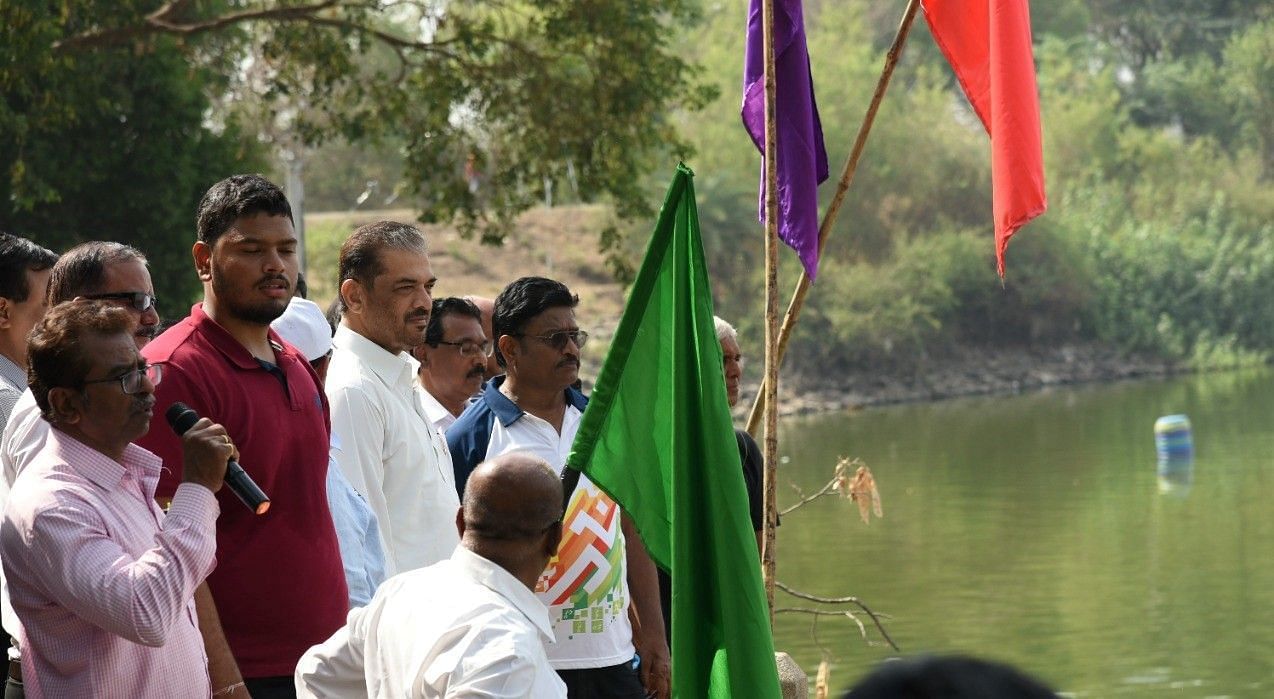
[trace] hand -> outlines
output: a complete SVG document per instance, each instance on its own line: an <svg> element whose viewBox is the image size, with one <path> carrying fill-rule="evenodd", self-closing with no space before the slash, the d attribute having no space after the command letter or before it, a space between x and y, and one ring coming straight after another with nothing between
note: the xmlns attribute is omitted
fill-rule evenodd
<svg viewBox="0 0 1274 699"><path fill-rule="evenodd" d="M200 418L191 428L182 435L183 459L183 481L201 485L216 493L222 485L228 461L238 459L239 454L224 427L206 418Z"/></svg>
<svg viewBox="0 0 1274 699"><path fill-rule="evenodd" d="M640 680L648 695L657 699L668 699L671 695L671 687L669 650L664 639L661 637L653 639L647 639L643 642L636 643L641 662L639 669Z"/></svg>

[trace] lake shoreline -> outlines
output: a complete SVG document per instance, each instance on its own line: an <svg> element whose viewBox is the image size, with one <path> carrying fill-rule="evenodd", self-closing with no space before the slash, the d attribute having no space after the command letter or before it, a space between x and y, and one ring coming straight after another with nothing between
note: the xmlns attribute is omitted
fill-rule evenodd
<svg viewBox="0 0 1274 699"><path fill-rule="evenodd" d="M960 397L987 395L1012 395L1051 387L1169 376L1194 372L1193 368L1183 363L1150 356L1124 353L1108 347L1076 344L1041 348L956 348L942 358L933 357L909 370L855 370L839 377L785 376L781 385L780 414L785 417L859 409L904 403L931 402ZM736 415L745 419L759 384L753 382L745 386Z"/></svg>

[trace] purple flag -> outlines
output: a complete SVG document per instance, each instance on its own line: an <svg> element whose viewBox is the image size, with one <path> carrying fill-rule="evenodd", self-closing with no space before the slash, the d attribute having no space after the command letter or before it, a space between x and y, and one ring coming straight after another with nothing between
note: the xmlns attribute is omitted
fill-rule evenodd
<svg viewBox="0 0 1274 699"><path fill-rule="evenodd" d="M800 0L774 0L776 107L778 214L778 231L780 238L796 251L809 277L814 280L818 264L818 212L817 185L828 178L828 162L814 94ZM765 125L764 56L761 0L750 1L741 116L745 127L758 149L764 154ZM765 171L763 162L761 172L759 218L765 219Z"/></svg>

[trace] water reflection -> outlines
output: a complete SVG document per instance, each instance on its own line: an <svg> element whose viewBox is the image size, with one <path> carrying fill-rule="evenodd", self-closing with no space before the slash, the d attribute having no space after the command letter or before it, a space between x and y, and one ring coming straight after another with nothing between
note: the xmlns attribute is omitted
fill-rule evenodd
<svg viewBox="0 0 1274 699"><path fill-rule="evenodd" d="M1160 461L1157 468L1158 493L1183 498L1189 495L1193 485L1194 475L1194 464L1193 459Z"/></svg>
<svg viewBox="0 0 1274 699"><path fill-rule="evenodd" d="M962 400L784 421L779 504L794 501L788 480L809 492L821 486L839 455L860 457L873 469L887 515L865 527L850 502L827 499L794 513L778 532L778 579L823 597L857 595L878 611L893 615L888 630L905 652L959 652L1011 662L1073 696L1266 696L1274 689L1274 518L1268 513L1274 482L1274 373L1258 371L1080 388L1013 397ZM844 689L890 651L863 643L854 624L823 621L818 626L819 643L834 650L832 688ZM1193 462L1160 469L1148 428L1158 417L1188 413L1198 436ZM812 673L821 657L808 620L785 614L776 621L777 644Z"/></svg>

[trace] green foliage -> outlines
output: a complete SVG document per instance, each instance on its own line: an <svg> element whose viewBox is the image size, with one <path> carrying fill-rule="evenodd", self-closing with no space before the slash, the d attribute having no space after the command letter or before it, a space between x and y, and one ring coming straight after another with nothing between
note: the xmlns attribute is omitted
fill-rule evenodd
<svg viewBox="0 0 1274 699"><path fill-rule="evenodd" d="M20 2L3 4L0 27L0 131L0 226L60 251L85 240L116 240L135 245L149 256L157 294L167 315L183 315L199 287L188 252L194 240L194 209L205 188L229 173L261 167L256 149L232 126L215 133L204 123L209 104L202 87L206 76L189 66L172 40L162 39L133 51L95 51L71 58L53 53L51 43L65 27L88 22L89 17L51 16L47 5Z"/></svg>
<svg viewBox="0 0 1274 699"><path fill-rule="evenodd" d="M607 199L622 220L653 212L641 178L655 160L690 151L665 114L674 107L693 109L713 94L698 82L698 71L671 49L674 36L697 19L694 0L543 0L490 3L419 0L334 0L320 3L224 2L85 0L56 4L20 0L5 4L7 51L24 56L5 70L4 89L17 106L0 113L0 127L22 139L40 105L27 97L52 96L40 86L50 70L80 76L103 60L146 62L159 53L178 51L189 67L189 89L216 98L222 107L210 121L242 119L270 143L313 146L331 139L388 143L400 148L405 200L420 207L423 220L456 222L463 232L501 241L516 213L539 201L545 182L577 191L581 200ZM18 202L65 200L68 190L33 168L33 160L20 152L6 161L9 184ZM623 246L616 228L599 232L600 243L615 250L614 268L624 269ZM64 101L71 122L97 97L77 89ZM480 196L471 191L463 170L472 157L484 176ZM234 169L209 166L214 181Z"/></svg>
<svg viewBox="0 0 1274 699"><path fill-rule="evenodd" d="M1274 141L1274 31L1266 3L1177 1L1150 9L1128 3L1064 1L1033 6L1050 211L1013 238L1004 285L994 275L990 219L989 144L919 20L883 104L789 352L788 367L811 379L848 367L912 367L956 345L1098 342L1211 368L1264 361L1274 344L1274 191L1269 144ZM723 95L681 125L697 148L699 206L720 312L736 320L747 346L760 347L762 236L756 217L757 156L738 124L738 86L744 9L724 3L705 10L705 30L688 48ZM821 191L824 207L876 82L893 28L872 3L806 3L814 78L834 175ZM780 284L790 286L799 271L785 249ZM1189 27L1161 22L1165 10L1191 19Z"/></svg>

